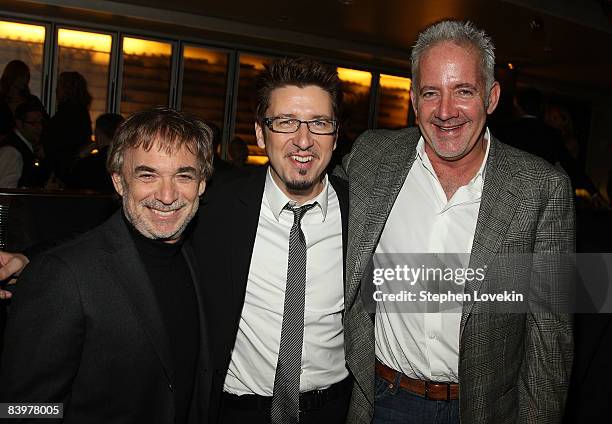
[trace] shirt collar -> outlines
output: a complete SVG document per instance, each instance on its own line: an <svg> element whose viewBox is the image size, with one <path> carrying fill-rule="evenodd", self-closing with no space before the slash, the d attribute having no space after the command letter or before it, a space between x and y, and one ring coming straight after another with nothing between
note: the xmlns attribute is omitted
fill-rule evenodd
<svg viewBox="0 0 612 424"><path fill-rule="evenodd" d="M470 181L466 186L473 187L477 187L481 191L484 183L485 171L491 143L491 135L488 127L486 127L484 137L487 142L486 151L479 169L475 176ZM416 149L418 157L424 167L437 178L434 170L424 148L425 142L423 136L421 136Z"/></svg>
<svg viewBox="0 0 612 424"><path fill-rule="evenodd" d="M26 139L20 131L16 128L15 127L14 132L26 145L31 152L33 152L33 147L29 140Z"/></svg>
<svg viewBox="0 0 612 424"><path fill-rule="evenodd" d="M280 220L280 216L287 203L294 202L286 196L278 186L271 175L271 167L268 167L265 184L264 192L273 214L277 221ZM323 223L326 219L328 203L328 194L329 184L327 175L326 174L323 181L324 185L323 190L314 198L303 203L303 205L312 204L316 203L317 207L312 210L320 210Z"/></svg>

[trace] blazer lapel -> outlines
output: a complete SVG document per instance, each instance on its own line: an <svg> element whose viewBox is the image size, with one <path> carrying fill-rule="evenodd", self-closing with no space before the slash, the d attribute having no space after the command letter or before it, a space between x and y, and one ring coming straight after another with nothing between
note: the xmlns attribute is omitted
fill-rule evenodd
<svg viewBox="0 0 612 424"><path fill-rule="evenodd" d="M469 265L471 269L484 268L492 262L500 248L501 244L516 211L519 197L518 192L519 188L515 186L513 176L514 171L510 165L503 146L494 137L491 142L485 173L485 179L480 208L473 242ZM461 321L461 334L474 305L473 300L464 303ZM475 279L466 283L465 292L471 293L480 289L483 280L479 281Z"/></svg>
<svg viewBox="0 0 612 424"><path fill-rule="evenodd" d="M231 238L232 242L231 273L236 305L240 307L243 304L250 265L257 229L265 184L267 170L267 166L264 170L260 170L254 173L237 195L236 209L232 213L235 217Z"/></svg>
<svg viewBox="0 0 612 424"><path fill-rule="evenodd" d="M357 251L361 258L371 258L378 243L385 224L406 177L415 160L418 137L412 140L400 139L396 140L394 144L388 147L382 157L373 180L364 225L364 230ZM362 260L356 274L358 278L357 282L348 286L346 293L347 306L353 303L365 270L368 266L369 260ZM357 218L351 217L350 222L358 222Z"/></svg>
<svg viewBox="0 0 612 424"><path fill-rule="evenodd" d="M107 268L116 281L123 289L130 302L132 309L144 331L148 336L154 349L160 360L170 384L174 383L174 371L172 365L166 329L161 319L161 315L153 288L139 257L126 225L123 221L121 209L113 218L111 224L114 228L108 232L111 245L114 249L110 256Z"/></svg>
<svg viewBox="0 0 612 424"><path fill-rule="evenodd" d="M199 352L200 365L205 368L209 368L210 360L208 341L208 335L207 322L205 312L205 307L204 294L200 282L202 280L198 269L196 265L197 263L192 246L188 243L183 243L182 253L189 269L195 291L198 308L198 312L200 332L200 354Z"/></svg>
<svg viewBox="0 0 612 424"><path fill-rule="evenodd" d="M342 233L342 243L343 259L342 263L343 275L343 281L345 280L346 274L346 256L348 236L348 219L349 209L348 188L348 184L343 180L333 175L329 175L329 181L336 193L338 198L341 217ZM344 295L346 296L346 286L345 287L345 291Z"/></svg>

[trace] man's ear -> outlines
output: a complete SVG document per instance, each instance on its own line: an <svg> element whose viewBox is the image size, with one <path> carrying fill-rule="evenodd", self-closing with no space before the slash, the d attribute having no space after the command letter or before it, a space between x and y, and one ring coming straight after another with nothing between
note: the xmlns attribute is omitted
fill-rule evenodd
<svg viewBox="0 0 612 424"><path fill-rule="evenodd" d="M265 149L265 145L264 130L262 126L261 126L259 122L255 122L255 131L257 142L258 147Z"/></svg>
<svg viewBox="0 0 612 424"><path fill-rule="evenodd" d="M415 118L418 118L417 103L417 98L413 90L412 85L409 92L410 100L410 102L412 106L413 111L415 115Z"/></svg>
<svg viewBox="0 0 612 424"><path fill-rule="evenodd" d="M339 124L336 129L336 134L335 132L334 139L333 150L335 150L337 146L337 144L339 133Z"/></svg>
<svg viewBox="0 0 612 424"><path fill-rule="evenodd" d="M495 80L494 82L489 93L489 101L487 107L487 114L492 114L496 108L497 107L500 96L501 90L499 83Z"/></svg>
<svg viewBox="0 0 612 424"><path fill-rule="evenodd" d="M116 191L120 196L124 196L124 189L121 176L119 173L113 172L111 175L111 177L114 187Z"/></svg>
<svg viewBox="0 0 612 424"><path fill-rule="evenodd" d="M206 186L206 182L203 178L199 183L198 190L198 195L200 196L204 193Z"/></svg>

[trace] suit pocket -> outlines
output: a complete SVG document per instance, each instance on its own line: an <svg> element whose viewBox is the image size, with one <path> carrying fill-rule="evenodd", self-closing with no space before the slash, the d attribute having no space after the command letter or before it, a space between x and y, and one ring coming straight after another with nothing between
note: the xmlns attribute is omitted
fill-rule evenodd
<svg viewBox="0 0 612 424"><path fill-rule="evenodd" d="M512 386L511 388L507 390L499 397L495 403L496 418L495 418L496 422L516 422L516 418L518 401L518 392L516 386Z"/></svg>

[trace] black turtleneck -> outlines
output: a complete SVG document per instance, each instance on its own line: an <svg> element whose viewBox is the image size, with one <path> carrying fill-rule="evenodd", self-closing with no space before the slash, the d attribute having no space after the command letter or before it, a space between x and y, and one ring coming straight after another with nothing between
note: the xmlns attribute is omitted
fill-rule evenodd
<svg viewBox="0 0 612 424"><path fill-rule="evenodd" d="M186 261L181 252L182 240L172 244L150 239L144 236L133 227L124 217L129 227L138 252L152 284L167 333L175 376L173 384L175 401L175 423L180 424L187 422L194 384L194 378L197 373L197 359L199 352L199 321L197 303L191 275Z"/></svg>

